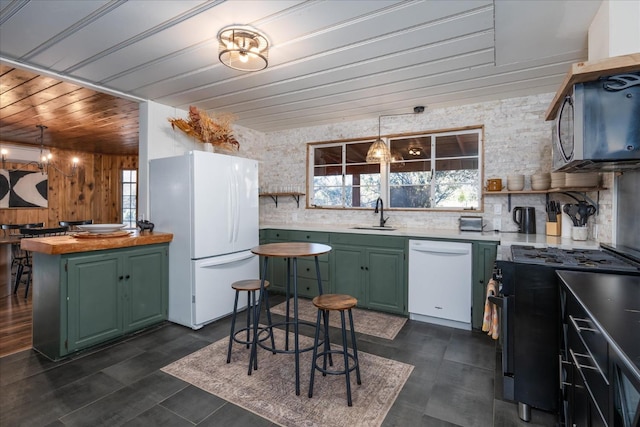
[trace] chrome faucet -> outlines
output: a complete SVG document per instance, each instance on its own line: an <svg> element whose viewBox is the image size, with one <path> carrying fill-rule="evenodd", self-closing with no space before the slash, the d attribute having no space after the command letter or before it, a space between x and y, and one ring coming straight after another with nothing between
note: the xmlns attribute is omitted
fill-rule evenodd
<svg viewBox="0 0 640 427"><path fill-rule="evenodd" d="M381 197L378 197L377 201L376 202L374 213L380 213L380 227L384 227L386 222L389 218L387 217L385 220L384 215L384 208L383 201Z"/></svg>

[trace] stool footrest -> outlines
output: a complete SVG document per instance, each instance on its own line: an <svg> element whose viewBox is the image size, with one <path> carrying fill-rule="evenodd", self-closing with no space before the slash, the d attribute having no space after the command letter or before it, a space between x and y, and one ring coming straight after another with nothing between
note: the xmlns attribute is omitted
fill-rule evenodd
<svg viewBox="0 0 640 427"><path fill-rule="evenodd" d="M335 375L342 375L346 374L347 370L345 369L340 370L328 369L323 368L318 364L317 359L326 355L328 356L332 354L344 355L344 350L329 350L329 351L318 353L315 360L313 361L314 365L314 369L318 370L324 374ZM359 364L358 361L352 353L346 353L349 360L353 362L348 368L349 372L353 371L358 368Z"/></svg>

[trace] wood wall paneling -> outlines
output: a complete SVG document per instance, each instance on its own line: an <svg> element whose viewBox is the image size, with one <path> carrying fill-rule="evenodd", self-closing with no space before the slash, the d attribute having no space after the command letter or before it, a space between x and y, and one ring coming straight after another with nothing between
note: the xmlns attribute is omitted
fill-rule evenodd
<svg viewBox="0 0 640 427"><path fill-rule="evenodd" d="M57 226L59 221L91 219L96 223L121 223L121 169L138 169L138 155L109 155L50 148L55 162L65 174L69 174L73 157L78 157L80 161L75 175L69 178L53 168L49 167L48 184L48 208L0 209L0 223L22 223L43 222L48 226ZM38 171L36 165L6 162L5 169L21 169Z"/></svg>

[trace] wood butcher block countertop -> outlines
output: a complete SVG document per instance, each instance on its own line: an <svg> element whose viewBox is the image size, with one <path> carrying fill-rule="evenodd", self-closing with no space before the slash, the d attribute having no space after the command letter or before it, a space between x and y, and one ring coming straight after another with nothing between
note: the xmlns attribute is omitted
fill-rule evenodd
<svg viewBox="0 0 640 427"><path fill-rule="evenodd" d="M128 236L110 237L84 238L77 238L72 234L57 236L33 238L23 238L21 241L21 248L25 250L52 255L56 255L72 253L122 248L164 243L170 242L173 237L173 233L151 232L141 232L137 230L129 232Z"/></svg>

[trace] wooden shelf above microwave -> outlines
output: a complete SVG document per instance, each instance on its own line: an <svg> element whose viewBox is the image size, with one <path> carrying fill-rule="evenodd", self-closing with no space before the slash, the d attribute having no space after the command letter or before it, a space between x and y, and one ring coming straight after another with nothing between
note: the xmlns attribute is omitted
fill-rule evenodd
<svg viewBox="0 0 640 427"><path fill-rule="evenodd" d="M545 115L545 120L549 121L554 120L561 106L564 99L570 92L574 84L587 82L596 80L601 77L617 74L640 71L640 53L636 53L587 62L581 62L573 64L564 79L552 102Z"/></svg>

